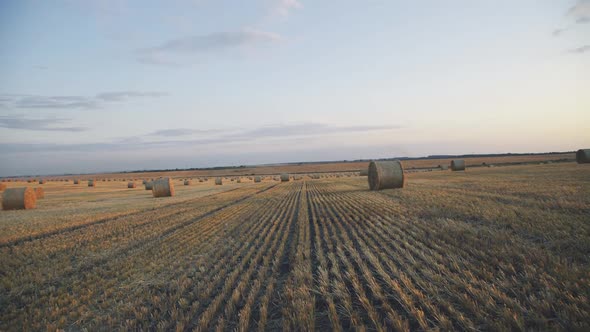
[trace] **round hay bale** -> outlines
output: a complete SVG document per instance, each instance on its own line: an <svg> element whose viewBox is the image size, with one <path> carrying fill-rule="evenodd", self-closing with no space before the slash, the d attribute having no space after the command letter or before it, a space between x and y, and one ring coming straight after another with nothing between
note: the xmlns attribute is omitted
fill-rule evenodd
<svg viewBox="0 0 590 332"><path fill-rule="evenodd" d="M217 177L215 180L215 185L222 185L222 179L221 177Z"/></svg>
<svg viewBox="0 0 590 332"><path fill-rule="evenodd" d="M79 180L77 179L75 179L73 183L77 185L79 184Z"/></svg>
<svg viewBox="0 0 590 332"><path fill-rule="evenodd" d="M143 184L145 185L145 190L152 190L153 188L153 181L147 181Z"/></svg>
<svg viewBox="0 0 590 332"><path fill-rule="evenodd" d="M438 169L439 168L442 170L448 170L448 165L438 165Z"/></svg>
<svg viewBox="0 0 590 332"><path fill-rule="evenodd" d="M128 188L136 188L136 186L135 182L128 182Z"/></svg>
<svg viewBox="0 0 590 332"><path fill-rule="evenodd" d="M96 183L95 180L88 180L88 187L96 187Z"/></svg>
<svg viewBox="0 0 590 332"><path fill-rule="evenodd" d="M369 171L368 168L366 169L361 169L359 175L360 176L368 176Z"/></svg>
<svg viewBox="0 0 590 332"><path fill-rule="evenodd" d="M590 163L590 149L579 149L576 153L576 160L578 164Z"/></svg>
<svg viewBox="0 0 590 332"><path fill-rule="evenodd" d="M288 182L290 178L289 179L289 174L287 173L282 173L280 176L280 181L283 182Z"/></svg>
<svg viewBox="0 0 590 332"><path fill-rule="evenodd" d="M2 191L6 189L7 187L7 185L3 183L0 183L0 191Z"/></svg>
<svg viewBox="0 0 590 332"><path fill-rule="evenodd" d="M456 159L451 161L451 170L454 171L464 171L466 167L465 165L465 161L461 159Z"/></svg>
<svg viewBox="0 0 590 332"><path fill-rule="evenodd" d="M402 163L397 160L392 161L379 161L370 163L368 169L368 179L370 190L376 190L398 188L403 188L405 183L405 178Z"/></svg>
<svg viewBox="0 0 590 332"><path fill-rule="evenodd" d="M255 178L254 176L254 182L257 183L261 182L262 180L260 176L256 176Z"/></svg>
<svg viewBox="0 0 590 332"><path fill-rule="evenodd" d="M197 180L201 183L205 181L202 179Z"/></svg>
<svg viewBox="0 0 590 332"><path fill-rule="evenodd" d="M40 181L39 179L39 184L45 184L46 182L46 180L45 179L41 179Z"/></svg>
<svg viewBox="0 0 590 332"><path fill-rule="evenodd" d="M39 187L35 187L37 188L34 188L34 191L37 199L41 199L45 197L43 188Z"/></svg>
<svg viewBox="0 0 590 332"><path fill-rule="evenodd" d="M32 188L28 187L23 187L19 188L9 188L4 191L2 198L2 206L3 210L31 209L35 208L37 198L35 192Z"/></svg>
<svg viewBox="0 0 590 332"><path fill-rule="evenodd" d="M241 178L238 178L236 182L239 183L241 183Z"/></svg>
<svg viewBox="0 0 590 332"><path fill-rule="evenodd" d="M170 197L175 195L175 192L173 182L170 178L161 178L153 182L153 187L152 189L153 197Z"/></svg>
<svg viewBox="0 0 590 332"><path fill-rule="evenodd" d="M192 181L190 180L185 180L184 183L185 186L191 185L192 183Z"/></svg>

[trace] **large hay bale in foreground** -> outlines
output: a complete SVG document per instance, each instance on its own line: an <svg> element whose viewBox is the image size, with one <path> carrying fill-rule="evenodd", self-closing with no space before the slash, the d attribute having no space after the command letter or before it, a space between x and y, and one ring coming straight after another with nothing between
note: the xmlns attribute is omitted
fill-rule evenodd
<svg viewBox="0 0 590 332"><path fill-rule="evenodd" d="M257 183L261 182L261 177L260 176L256 176L255 178L254 176L254 182Z"/></svg>
<svg viewBox="0 0 590 332"><path fill-rule="evenodd" d="M35 187L37 188L34 188L34 191L37 199L41 199L45 197L44 195L44 191L43 188L39 187Z"/></svg>
<svg viewBox="0 0 590 332"><path fill-rule="evenodd" d="M95 180L88 180L88 187L96 187L96 183Z"/></svg>
<svg viewBox="0 0 590 332"><path fill-rule="evenodd" d="M143 184L145 185L145 190L152 190L153 188L153 181L147 181Z"/></svg>
<svg viewBox="0 0 590 332"><path fill-rule="evenodd" d="M466 167L465 165L465 161L461 159L456 159L451 161L451 170L454 171L464 171Z"/></svg>
<svg viewBox="0 0 590 332"><path fill-rule="evenodd" d="M222 179L221 177L217 177L215 180L215 185L222 185Z"/></svg>
<svg viewBox="0 0 590 332"><path fill-rule="evenodd" d="M368 176L369 171L368 168L366 169L361 169L359 175L360 176Z"/></svg>
<svg viewBox="0 0 590 332"><path fill-rule="evenodd" d="M576 160L578 164L589 163L590 163L590 149L579 149L576 153Z"/></svg>
<svg viewBox="0 0 590 332"><path fill-rule="evenodd" d="M283 182L288 182L290 178L288 173L282 173L280 176L280 181Z"/></svg>
<svg viewBox="0 0 590 332"><path fill-rule="evenodd" d="M170 197L175 195L175 192L173 182L170 178L163 178L153 181L153 187L152 189L153 197Z"/></svg>
<svg viewBox="0 0 590 332"><path fill-rule="evenodd" d="M392 161L384 161L370 162L368 170L368 179L370 190L376 190L398 188L403 188L405 183L404 171L401 162L397 160Z"/></svg>
<svg viewBox="0 0 590 332"><path fill-rule="evenodd" d="M36 204L36 196L35 192L32 188L28 187L22 187L20 188L9 188L4 191L2 198L2 206L3 210L31 209L35 208Z"/></svg>
<svg viewBox="0 0 590 332"><path fill-rule="evenodd" d="M136 188L136 183L134 182L128 182L128 188Z"/></svg>
<svg viewBox="0 0 590 332"><path fill-rule="evenodd" d="M190 180L185 180L184 183L185 186L191 185L192 183L192 181Z"/></svg>

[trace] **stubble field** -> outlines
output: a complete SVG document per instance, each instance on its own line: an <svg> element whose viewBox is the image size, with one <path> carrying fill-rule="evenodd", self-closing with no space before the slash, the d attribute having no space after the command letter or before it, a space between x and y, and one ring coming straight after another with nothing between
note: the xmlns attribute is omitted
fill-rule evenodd
<svg viewBox="0 0 590 332"><path fill-rule="evenodd" d="M381 330L589 330L590 322L590 167L569 162L561 163L469 169L465 172L440 171L409 173L405 189L369 192L366 176L310 178L282 183L268 178L259 183L243 178L242 183L227 181L220 187L211 181L185 186L175 179L176 197L155 199L142 186L127 190L125 181L99 182L96 188L65 182L50 182L44 185L46 196L33 211L0 211L0 330L193 330Z"/></svg>

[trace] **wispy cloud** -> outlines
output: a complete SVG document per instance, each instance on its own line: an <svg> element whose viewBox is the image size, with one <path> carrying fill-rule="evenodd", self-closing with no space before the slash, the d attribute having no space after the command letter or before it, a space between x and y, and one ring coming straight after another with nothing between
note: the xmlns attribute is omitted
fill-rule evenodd
<svg viewBox="0 0 590 332"><path fill-rule="evenodd" d="M304 7L303 6L301 2L297 0L277 0L272 2L274 2L274 3L272 7L272 14L284 17L288 16L291 11L296 9L300 9Z"/></svg>
<svg viewBox="0 0 590 332"><path fill-rule="evenodd" d="M578 0L577 3L570 8L567 13L567 16L573 18L576 23L588 23L590 20L590 0Z"/></svg>
<svg viewBox="0 0 590 332"><path fill-rule="evenodd" d="M88 128L80 127L60 127L55 125L61 125L69 121L68 119L55 118L35 119L26 118L18 116L0 116L0 127L2 128L26 130L41 131L50 131L73 132L79 132L86 131Z"/></svg>
<svg viewBox="0 0 590 332"><path fill-rule="evenodd" d="M568 51L570 53L578 54L582 54L586 52L590 51L590 45L585 45Z"/></svg>
<svg viewBox="0 0 590 332"><path fill-rule="evenodd" d="M246 46L262 44L274 43L282 40L281 36L275 33L268 32L252 29L243 29L238 31L222 32L215 32L210 34L190 36L167 41L157 46L136 50L137 58L140 62L152 64L164 64L172 65L179 64L178 59L179 56L190 57L206 53L216 52Z"/></svg>
<svg viewBox="0 0 590 332"><path fill-rule="evenodd" d="M100 93L94 96L46 96L18 94L0 94L0 108L29 109L93 109L101 107L106 103L121 102L139 98L155 98L167 95L162 92L121 91L119 92L110 92Z"/></svg>
<svg viewBox="0 0 590 332"><path fill-rule="evenodd" d="M144 141L138 136L117 139L113 141L84 144L49 144L45 143L33 144L0 144L0 153L7 152L66 151L115 151L166 148L179 148L218 144L245 143L261 140L310 138L336 134L357 134L378 131L394 130L402 128L401 126L337 126L322 124L306 123L308 124L292 124L267 126L249 130L229 130L225 129L213 130L208 130L211 134L206 137L195 139L181 139L161 141ZM166 137L184 136L203 131L194 129L165 129L143 136L146 137L155 134Z"/></svg>
<svg viewBox="0 0 590 332"><path fill-rule="evenodd" d="M145 136L150 136L173 137L178 137L187 136L195 134L201 134L215 132L220 132L216 130L206 130L192 129L182 128L178 128L176 129L167 129L159 130L148 134Z"/></svg>

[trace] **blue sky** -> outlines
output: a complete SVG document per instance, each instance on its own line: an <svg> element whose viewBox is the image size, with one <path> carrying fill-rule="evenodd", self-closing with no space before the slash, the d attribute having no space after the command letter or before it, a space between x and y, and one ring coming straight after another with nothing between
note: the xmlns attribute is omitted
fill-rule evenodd
<svg viewBox="0 0 590 332"><path fill-rule="evenodd" d="M230 1L188 0L156 1L74 0L52 1L0 1L0 176L250 164L444 154L565 151L590 146L590 0L564 0L474 1L470 0L394 1L333 1L275 0Z"/></svg>

